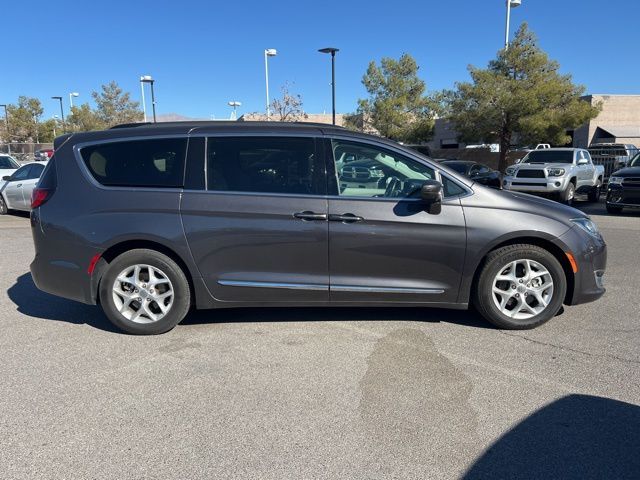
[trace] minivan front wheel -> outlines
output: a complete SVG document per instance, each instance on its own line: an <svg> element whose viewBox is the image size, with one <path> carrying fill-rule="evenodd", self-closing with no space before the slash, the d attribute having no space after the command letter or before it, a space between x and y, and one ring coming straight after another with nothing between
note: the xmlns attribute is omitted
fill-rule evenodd
<svg viewBox="0 0 640 480"><path fill-rule="evenodd" d="M548 251L538 246L521 244L507 246L490 253L480 273L474 294L474 303L481 314L490 322L502 329L531 329L545 323L557 314L561 307L566 293L567 283L564 271L557 259Z"/></svg>
<svg viewBox="0 0 640 480"><path fill-rule="evenodd" d="M105 313L112 323L127 333L143 335L164 333L175 327L187 314L190 304L190 293L189 284L182 269L170 258L156 251L144 249L137 249L123 253L111 262L100 283L100 302Z"/></svg>

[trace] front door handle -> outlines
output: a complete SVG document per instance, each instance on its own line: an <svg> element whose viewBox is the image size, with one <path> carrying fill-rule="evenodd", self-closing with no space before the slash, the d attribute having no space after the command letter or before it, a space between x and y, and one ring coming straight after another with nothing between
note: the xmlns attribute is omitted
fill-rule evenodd
<svg viewBox="0 0 640 480"><path fill-rule="evenodd" d="M335 214L330 214L329 217L329 221L337 221L347 223L353 223L362 221L364 218L350 213L346 213L341 215Z"/></svg>
<svg viewBox="0 0 640 480"><path fill-rule="evenodd" d="M293 214L294 217L306 221L327 221L327 214L321 214L309 211L304 211L302 212L298 212Z"/></svg>
<svg viewBox="0 0 640 480"><path fill-rule="evenodd" d="M18 184L17 183L16 188L21 187L22 187L22 184Z"/></svg>

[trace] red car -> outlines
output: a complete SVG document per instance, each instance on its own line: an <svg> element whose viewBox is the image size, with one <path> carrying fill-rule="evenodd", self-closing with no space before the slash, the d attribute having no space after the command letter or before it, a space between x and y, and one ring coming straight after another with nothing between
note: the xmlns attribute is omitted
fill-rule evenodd
<svg viewBox="0 0 640 480"><path fill-rule="evenodd" d="M53 149L40 149L42 150L37 150L34 155L35 159L35 161L46 161L50 159L53 155L54 151Z"/></svg>

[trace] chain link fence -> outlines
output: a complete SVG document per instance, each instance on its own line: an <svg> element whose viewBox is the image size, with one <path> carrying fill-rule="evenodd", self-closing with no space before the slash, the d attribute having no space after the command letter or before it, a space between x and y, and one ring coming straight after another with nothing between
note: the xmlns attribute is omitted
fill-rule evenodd
<svg viewBox="0 0 640 480"><path fill-rule="evenodd" d="M8 144L4 143L0 145L0 154L9 154L18 161L22 163L33 161L36 160L35 153L39 150L53 149L53 143L14 143Z"/></svg>

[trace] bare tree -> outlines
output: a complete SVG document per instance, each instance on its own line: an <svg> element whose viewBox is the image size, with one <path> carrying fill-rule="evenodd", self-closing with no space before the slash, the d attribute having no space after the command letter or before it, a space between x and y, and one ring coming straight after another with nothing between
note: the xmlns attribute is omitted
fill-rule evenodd
<svg viewBox="0 0 640 480"><path fill-rule="evenodd" d="M274 120L284 122L293 122L303 120L308 118L302 107L303 104L302 95L290 93L289 87L286 83L281 89L282 95L281 99L275 99L271 102L270 107L271 114Z"/></svg>

